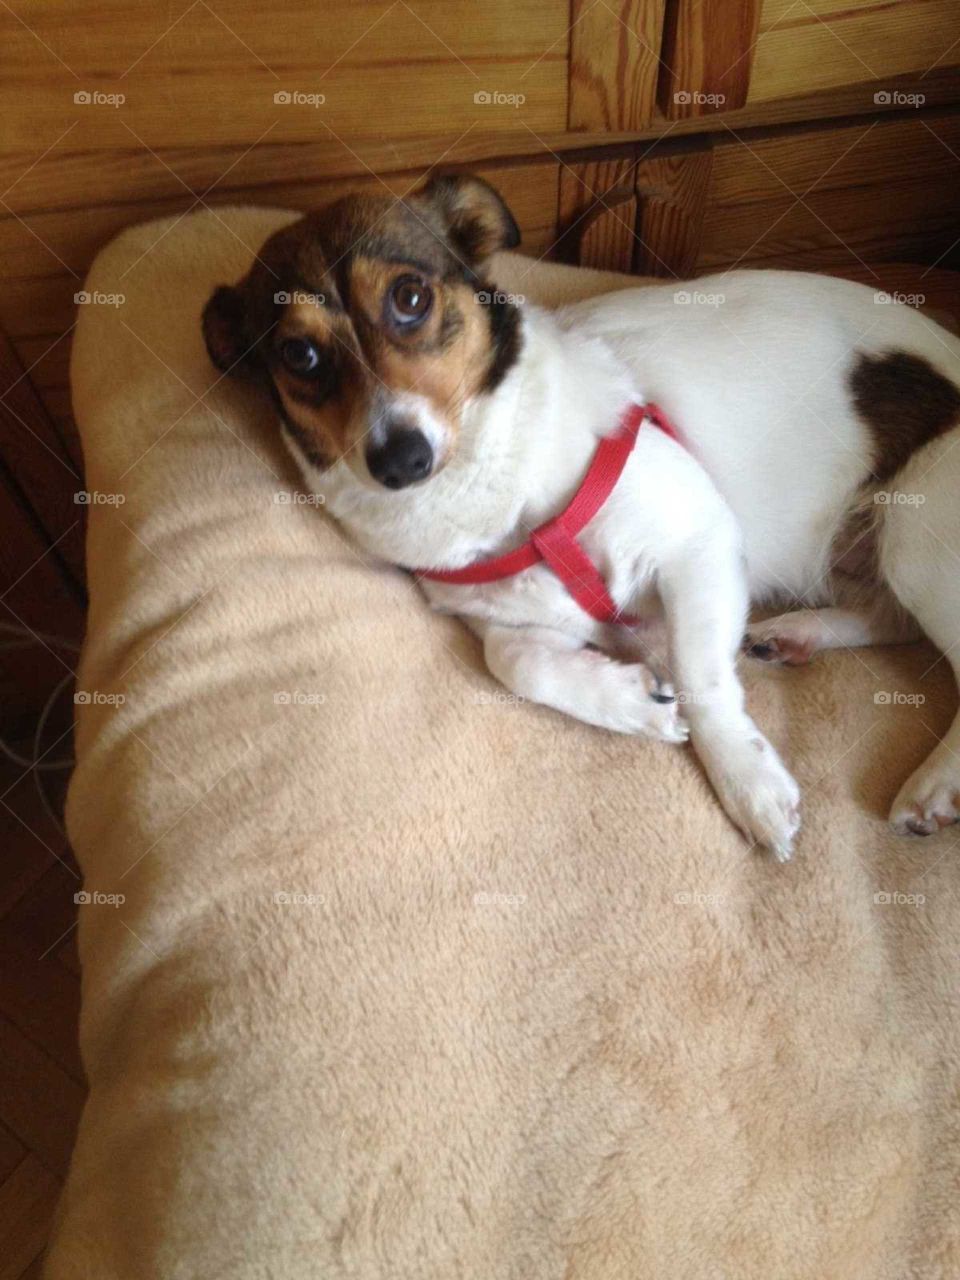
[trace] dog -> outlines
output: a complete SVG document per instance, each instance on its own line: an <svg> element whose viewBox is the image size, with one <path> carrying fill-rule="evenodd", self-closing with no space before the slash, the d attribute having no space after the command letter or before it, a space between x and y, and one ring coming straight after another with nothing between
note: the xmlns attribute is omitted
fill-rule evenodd
<svg viewBox="0 0 960 1280"><path fill-rule="evenodd" d="M308 484L361 548L419 574L432 605L461 616L482 639L487 667L510 691L604 729L680 742L690 738L723 806L746 836L784 861L791 856L800 820L798 786L747 712L735 664L741 647L768 662L799 663L821 649L931 638L960 674L960 590L953 547L960 546L960 340L905 305L878 306L871 288L800 272L736 270L691 285L702 295L722 294L723 306L678 306L671 288L633 287L550 312L503 295L482 274L491 254L519 244L517 224L499 193L477 176L441 174L404 199L364 194L345 197L270 236L244 279L214 291L202 315L207 349L218 369L259 381L274 399L283 434ZM929 835L960 818L960 715L940 744L904 784L890 811L897 832ZM556 518L584 498L581 484L602 451L619 451L615 483L574 540ZM476 577L491 556L537 544L536 561L508 576ZM650 635L661 620L669 643L666 672L651 657ZM802 605L749 630L750 606ZM593 611L578 586L606 604Z"/></svg>

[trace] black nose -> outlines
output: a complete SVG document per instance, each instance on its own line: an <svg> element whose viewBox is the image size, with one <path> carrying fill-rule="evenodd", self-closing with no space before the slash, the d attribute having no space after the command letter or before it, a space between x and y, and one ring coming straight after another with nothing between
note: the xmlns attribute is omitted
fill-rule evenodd
<svg viewBox="0 0 960 1280"><path fill-rule="evenodd" d="M423 433L417 429L393 429L383 445L369 449L366 454L367 465L372 477L387 488L400 489L428 477L433 467L433 449Z"/></svg>

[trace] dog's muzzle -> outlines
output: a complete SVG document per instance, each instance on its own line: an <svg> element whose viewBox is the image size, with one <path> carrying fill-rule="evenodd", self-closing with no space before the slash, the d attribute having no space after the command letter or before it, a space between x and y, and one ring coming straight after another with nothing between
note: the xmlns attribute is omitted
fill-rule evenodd
<svg viewBox="0 0 960 1280"><path fill-rule="evenodd" d="M430 475L434 465L434 453L430 442L420 430L408 428L394 428L388 435L384 444L370 447L366 453L366 463L372 478L389 489L398 490L425 479Z"/></svg>

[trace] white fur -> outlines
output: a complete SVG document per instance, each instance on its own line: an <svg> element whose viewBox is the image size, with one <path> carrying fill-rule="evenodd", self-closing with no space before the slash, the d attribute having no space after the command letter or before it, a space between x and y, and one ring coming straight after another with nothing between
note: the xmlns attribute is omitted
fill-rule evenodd
<svg viewBox="0 0 960 1280"><path fill-rule="evenodd" d="M651 619L665 614L676 705L651 699L657 676L584 647L615 648L611 631L582 612L546 566L483 587L422 584L434 605L463 616L483 638L490 671L515 691L602 727L678 740L686 735L676 711L680 705L696 749L727 811L749 838L788 858L799 822L797 785L747 714L735 664L750 601L781 599L824 604L831 543L867 470L870 438L853 411L847 379L856 354L895 348L922 356L941 372L960 381L960 342L905 306L878 303L872 290L843 281L800 273L743 271L697 281L697 295L723 295L721 305L679 304L669 288L630 288L554 312L524 308L522 356L495 392L470 402L449 463L425 483L395 493L362 480L342 461L325 473L304 465L308 480L363 548L408 568L455 568L514 546L570 501L600 437L612 431L631 398L658 402L679 427L687 447L646 425L616 489L581 538L621 609ZM953 555L922 534L915 508L891 506L886 517L882 566L901 601L945 650L960 636L960 601ZM912 814L957 817L960 800L960 729L954 725L949 742L910 782L895 806L894 820L903 828ZM917 455L900 487L925 493L924 521L934 516L956 536L960 453L953 433ZM843 619L847 635L867 640L880 637Z"/></svg>

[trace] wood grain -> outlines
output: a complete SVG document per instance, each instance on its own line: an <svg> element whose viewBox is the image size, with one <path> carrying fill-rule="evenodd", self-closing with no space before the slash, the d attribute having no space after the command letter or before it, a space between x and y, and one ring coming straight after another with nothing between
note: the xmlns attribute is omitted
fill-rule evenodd
<svg viewBox="0 0 960 1280"><path fill-rule="evenodd" d="M748 101L755 104L799 94L859 84L865 105L873 105L875 92L890 92L892 77L909 77L913 82L902 91L925 96L927 74L937 63L944 68L960 64L960 8L955 0L894 0L869 6L826 0L789 4L781 0L765 0L755 49Z"/></svg>
<svg viewBox="0 0 960 1280"><path fill-rule="evenodd" d="M649 124L654 115L665 0L610 0L601 4L594 0L572 0L569 65L569 104L568 125L571 130L636 130Z"/></svg>
<svg viewBox="0 0 960 1280"><path fill-rule="evenodd" d="M78 0L68 5L39 0L18 0L16 21L8 8L0 9L0 105L8 147L28 149L72 126L71 149L115 149L129 146L126 124L153 146L238 143L249 146L268 129L280 140L436 135L475 126L493 134L515 128L518 112L536 131L566 126L566 6L553 0L490 0L469 10L438 0L417 0L417 5L329 0L321 6L288 0L257 7L235 0L186 5L179 11L129 0ZM519 107L488 100L497 93L523 99ZM123 100L74 101L77 93Z"/></svg>
<svg viewBox="0 0 960 1280"><path fill-rule="evenodd" d="M960 154L960 114L953 112L928 112L898 121L858 122L828 129L818 128L793 129L767 137L742 139L728 132L715 138L712 201L715 206L738 205L788 195L788 188L797 194L863 186L883 187L888 182L916 181L919 185L938 178L949 188L952 171L960 178L960 162L952 153Z"/></svg>
<svg viewBox="0 0 960 1280"><path fill-rule="evenodd" d="M751 63L760 20L760 0L669 0L665 20L659 95L660 107L669 119L695 118L739 108L747 101L751 77Z"/></svg>
<svg viewBox="0 0 960 1280"><path fill-rule="evenodd" d="M635 161L631 156L564 166L560 176L560 224L564 235L565 257L581 265L600 269L632 271L635 242L636 198L634 187Z"/></svg>
<svg viewBox="0 0 960 1280"><path fill-rule="evenodd" d="M692 273L698 261L712 167L712 149L705 146L702 150L682 152L672 156L656 157L640 162L636 173L637 192L639 199L638 240L633 269L640 275L670 276L683 279Z"/></svg>
<svg viewBox="0 0 960 1280"><path fill-rule="evenodd" d="M781 198L711 209L705 221L698 268L703 270L727 267L739 262L755 265L819 269L826 266L851 266L901 259L933 263L955 243L960 219L960 188L935 179L920 183L908 180L879 187L866 186L814 192L801 203L784 192Z"/></svg>

